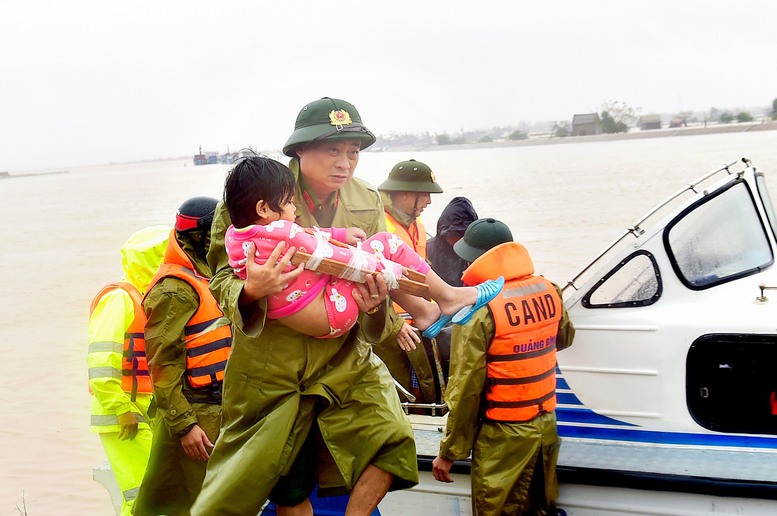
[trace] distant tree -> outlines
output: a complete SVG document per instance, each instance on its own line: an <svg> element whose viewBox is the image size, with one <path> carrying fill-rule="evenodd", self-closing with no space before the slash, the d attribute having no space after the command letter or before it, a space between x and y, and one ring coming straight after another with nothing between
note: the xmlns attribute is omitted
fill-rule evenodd
<svg viewBox="0 0 777 516"><path fill-rule="evenodd" d="M607 111L602 111L600 116L602 132L607 134L616 133L623 133L628 132L628 125L621 121L616 121L611 114Z"/></svg>
<svg viewBox="0 0 777 516"><path fill-rule="evenodd" d="M753 121L753 118L751 114L747 112L742 111L737 114L736 118L738 122L749 122Z"/></svg>
<svg viewBox="0 0 777 516"><path fill-rule="evenodd" d="M467 137L462 135L453 139L452 142L454 144L464 144L469 143Z"/></svg>
<svg viewBox="0 0 777 516"><path fill-rule="evenodd" d="M453 143L449 135L445 133L441 134L436 135L436 141L438 145L449 145Z"/></svg>
<svg viewBox="0 0 777 516"><path fill-rule="evenodd" d="M508 137L509 140L524 140L528 138L528 135L522 131L518 130L514 130Z"/></svg>
<svg viewBox="0 0 777 516"><path fill-rule="evenodd" d="M777 98L775 98L772 102L772 110L771 117L773 120L777 120Z"/></svg>
<svg viewBox="0 0 777 516"><path fill-rule="evenodd" d="M482 143L486 143L493 142L493 138L489 135L482 135L478 140L478 142Z"/></svg>
<svg viewBox="0 0 777 516"><path fill-rule="evenodd" d="M607 133L619 133L628 132L629 127L636 119L636 114L634 109L624 102L620 101L605 101L602 106L602 110L600 115L602 132Z"/></svg>
<svg viewBox="0 0 777 516"><path fill-rule="evenodd" d="M719 121L722 123L729 123L733 121L734 120L734 116L729 112L727 111L723 111L719 116Z"/></svg>
<svg viewBox="0 0 777 516"><path fill-rule="evenodd" d="M554 122L552 129L551 128L551 133L553 137L565 137L570 135L571 133L569 126L567 122Z"/></svg>

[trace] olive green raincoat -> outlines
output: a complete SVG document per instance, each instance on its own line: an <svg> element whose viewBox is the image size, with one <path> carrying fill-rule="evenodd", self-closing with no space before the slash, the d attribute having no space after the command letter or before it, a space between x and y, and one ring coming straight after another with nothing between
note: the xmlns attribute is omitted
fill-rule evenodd
<svg viewBox="0 0 777 516"><path fill-rule="evenodd" d="M192 509L192 514L256 514L281 476L287 474L310 430L317 427L326 446L318 450L317 471L320 494L334 494L351 490L366 466L371 464L394 475L393 489L410 487L418 482L416 451L411 426L401 407L386 366L374 355L365 336L378 341L386 324L382 317L368 316L345 336L334 339L318 339L295 332L276 321L264 318L264 302L260 303L260 316L247 325L237 307L243 283L230 270L224 248L224 233L230 221L222 202L215 214L209 261L214 272L210 287L233 322L233 348L225 374L222 430L211 457L202 491ZM339 227L359 226L369 235L386 228L377 191L354 177L340 191L340 199L332 224ZM308 227L317 224L297 188L297 222Z"/></svg>
<svg viewBox="0 0 777 516"><path fill-rule="evenodd" d="M557 433L555 413L544 413L527 422L515 423L484 421L482 417L486 379L486 353L495 334L495 323L486 307L479 309L465 326L454 326L452 341L449 382L446 398L450 411L440 449L440 456L450 460L464 460L472 454L471 478L473 514L478 516L487 515L520 514L528 508L531 481L537 467L541 467L544 474L545 501L534 500L532 505L552 505L558 496L558 484L556 470L560 441ZM574 336L574 328L565 309L557 337L557 349L564 349L570 345Z"/></svg>
<svg viewBox="0 0 777 516"><path fill-rule="evenodd" d="M147 294L144 300L144 308L148 319L145 330L147 356L153 383L157 412L157 420L149 462L134 507L135 516L155 516L159 514L186 515L199 492L206 472L206 463L190 459L184 451L178 434L196 423L213 443L218 436L221 414L220 400L208 393L191 389L185 379L186 363L185 326L199 307L200 301L196 290L183 280L170 275L157 283ZM206 277L210 276L208 265L198 257L189 243L179 239L179 244L191 259L198 273Z"/></svg>
<svg viewBox="0 0 777 516"><path fill-rule="evenodd" d="M430 340L422 338L422 343L418 345L415 350L407 351L401 349L397 343L397 336L405 321L392 308L388 312L388 322L384 338L374 345L374 351L386 365L393 378L407 390L411 389L411 376L410 365L414 369L423 398L417 402L440 402L436 387L433 360L429 358L432 344ZM414 223L414 219L394 208L390 197L387 192L380 192L381 199L384 204L384 210L392 215L397 221L408 226Z"/></svg>

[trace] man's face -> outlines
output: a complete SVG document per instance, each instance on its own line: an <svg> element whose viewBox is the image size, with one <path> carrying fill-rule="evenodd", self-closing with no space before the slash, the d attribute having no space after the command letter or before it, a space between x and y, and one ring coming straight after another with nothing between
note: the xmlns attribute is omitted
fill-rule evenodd
<svg viewBox="0 0 777 516"><path fill-rule="evenodd" d="M302 146L296 152L299 157L300 171L308 185L321 201L332 192L338 191L353 175L359 159L360 145L360 140L343 140L325 141L327 140Z"/></svg>
<svg viewBox="0 0 777 516"><path fill-rule="evenodd" d="M399 192L391 198L395 208L401 211L411 217L418 218L427 205L428 206L431 202L431 193L403 192Z"/></svg>

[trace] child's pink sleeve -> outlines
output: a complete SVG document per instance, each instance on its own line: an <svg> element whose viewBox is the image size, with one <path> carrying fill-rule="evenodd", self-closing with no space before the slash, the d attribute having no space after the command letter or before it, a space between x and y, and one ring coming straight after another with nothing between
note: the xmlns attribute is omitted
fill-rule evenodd
<svg viewBox="0 0 777 516"><path fill-rule="evenodd" d="M346 243L347 235L347 228L334 227L330 228L327 228L323 230L330 233L332 239L342 243Z"/></svg>

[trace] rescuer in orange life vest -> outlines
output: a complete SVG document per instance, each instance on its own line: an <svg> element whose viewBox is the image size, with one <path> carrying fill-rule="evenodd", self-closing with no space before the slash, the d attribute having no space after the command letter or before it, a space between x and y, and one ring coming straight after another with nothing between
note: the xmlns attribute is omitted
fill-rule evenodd
<svg viewBox="0 0 777 516"><path fill-rule="evenodd" d="M230 326L209 289L210 270L206 260L212 222L217 200L209 197L194 197L182 203L176 216L175 230L171 232L164 262L152 280L143 302L146 318L145 334L148 362L158 412L150 458L134 507L134 515L187 514L201 488L210 451L219 433L223 374L231 348L232 336Z"/></svg>
<svg viewBox="0 0 777 516"><path fill-rule="evenodd" d="M421 213L431 202L431 194L443 193L443 190L436 181L433 171L427 164L412 159L395 164L385 181L378 186L384 208L387 230L398 236L417 253L423 258L427 258L427 236L425 227L420 218ZM427 351L428 340L423 346L421 338L412 325L412 320L406 310L394 302L394 313L389 313L389 323L392 327L385 338L374 347L375 353L384 361L395 380L417 397L417 402L430 402L437 401L437 390L434 379L434 369L430 363L435 359Z"/></svg>
<svg viewBox="0 0 777 516"><path fill-rule="evenodd" d="M171 228L167 226L153 226L134 232L121 248L123 276L119 282L104 287L92 301L89 322L89 348L87 359L90 391L92 395L91 412L91 430L98 433L123 497L121 515L126 516L130 514L146 468L152 441L148 412L152 398L152 388L146 361L143 331L146 319L141 303L142 297L163 259Z"/></svg>
<svg viewBox="0 0 777 516"><path fill-rule="evenodd" d="M451 482L450 470L454 460L464 460L472 453L471 481L473 515L525 514L553 514L559 489L555 470L560 445L554 411L556 404L555 385L556 352L572 345L575 330L562 303L560 288L542 276L534 275L534 266L525 247L513 241L509 227L495 219L483 218L472 223L454 247L455 252L470 263L463 275L464 284L477 284L489 278L505 275L505 288L487 306L473 313L471 319L462 326L454 325L450 377L446 398L450 411L438 457L433 461L433 474L438 481Z"/></svg>

